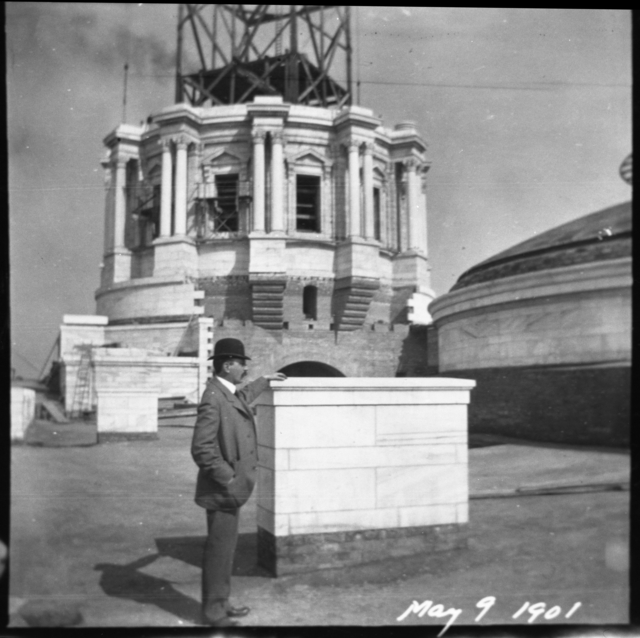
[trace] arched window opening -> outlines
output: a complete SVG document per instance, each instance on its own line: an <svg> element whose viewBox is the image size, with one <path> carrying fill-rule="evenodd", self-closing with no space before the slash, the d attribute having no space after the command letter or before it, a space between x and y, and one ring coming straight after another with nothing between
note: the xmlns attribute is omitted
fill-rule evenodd
<svg viewBox="0 0 640 638"><path fill-rule="evenodd" d="M310 285L303 288L303 312L305 319L317 320L317 287Z"/></svg>
<svg viewBox="0 0 640 638"><path fill-rule="evenodd" d="M345 375L337 369L327 364L314 361L303 361L288 365L279 370L281 372L285 374L289 377L345 377Z"/></svg>

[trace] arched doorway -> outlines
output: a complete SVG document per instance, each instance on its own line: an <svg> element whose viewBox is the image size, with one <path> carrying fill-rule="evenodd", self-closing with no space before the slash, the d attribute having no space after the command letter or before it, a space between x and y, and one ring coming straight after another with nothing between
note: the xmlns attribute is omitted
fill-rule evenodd
<svg viewBox="0 0 640 638"><path fill-rule="evenodd" d="M280 369L279 371L290 377L345 377L345 375L335 368L324 363L312 361L303 361L288 365Z"/></svg>

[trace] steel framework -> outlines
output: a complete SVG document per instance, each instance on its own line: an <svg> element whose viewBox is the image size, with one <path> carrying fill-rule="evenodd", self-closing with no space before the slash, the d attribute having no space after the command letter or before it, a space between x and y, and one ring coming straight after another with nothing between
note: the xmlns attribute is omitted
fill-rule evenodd
<svg viewBox="0 0 640 638"><path fill-rule="evenodd" d="M350 8L346 6L307 5L236 5L206 4L179 4L176 67L176 102L188 101L194 106L248 103L257 95L280 95L286 102L322 106L352 104L352 51L350 29ZM333 79L329 72L340 67L345 69L344 85Z"/></svg>

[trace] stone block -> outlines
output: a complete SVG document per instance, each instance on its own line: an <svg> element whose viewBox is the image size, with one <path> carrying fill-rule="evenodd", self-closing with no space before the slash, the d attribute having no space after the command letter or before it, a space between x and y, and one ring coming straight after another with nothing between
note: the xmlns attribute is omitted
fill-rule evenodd
<svg viewBox="0 0 640 638"><path fill-rule="evenodd" d="M275 445L275 432L274 411L274 407L269 405L259 405L257 407L257 421L258 425L257 430L257 437L259 448L262 447L273 449ZM260 400L264 401L269 392L267 391L261 396Z"/></svg>
<svg viewBox="0 0 640 638"><path fill-rule="evenodd" d="M337 246L335 256L335 277L338 279L349 277L362 277L367 278L372 277L372 273L377 273L379 246L373 243L369 243L361 239L351 239Z"/></svg>
<svg viewBox="0 0 640 638"><path fill-rule="evenodd" d="M381 445L394 445L403 444L423 445L445 443L464 443L466 439L466 405L406 405L402 407L380 405L376 407L376 444Z"/></svg>
<svg viewBox="0 0 640 638"><path fill-rule="evenodd" d="M275 473L273 469L259 465L258 468L257 493L257 501L259 506L272 512L275 512Z"/></svg>
<svg viewBox="0 0 640 638"><path fill-rule="evenodd" d="M305 512L288 514L289 528L288 534L305 534L329 532L336 532L342 530L365 530L397 526L399 523L397 507L384 509L356 509L340 511Z"/></svg>
<svg viewBox="0 0 640 638"><path fill-rule="evenodd" d="M468 502L466 410L472 385L456 379L295 379L275 384L259 400L260 463L258 494L259 551L261 563L282 574L347 565L383 557L411 555L437 545L440 551L457 544L438 535L443 525L455 531L466 514L456 506Z"/></svg>
<svg viewBox="0 0 640 638"><path fill-rule="evenodd" d="M457 448L465 446L434 442L429 445L381 445L369 447L324 448L306 449L292 449L288 451L288 468L293 469L329 469L348 468L356 466L369 468L425 464L449 464L458 462ZM281 468L279 464L275 467Z"/></svg>
<svg viewBox="0 0 640 638"><path fill-rule="evenodd" d="M468 513L469 507L468 502L464 503L460 503L456 504L456 523L468 523L469 519L469 511Z"/></svg>
<svg viewBox="0 0 640 638"><path fill-rule="evenodd" d="M285 273L285 262L284 255L286 242L284 238L278 238L251 234L249 240L249 272L258 274L265 273Z"/></svg>
<svg viewBox="0 0 640 638"><path fill-rule="evenodd" d="M286 449L275 449L261 445L258 445L258 458L260 465L270 469L285 470L290 469L289 459L290 451Z"/></svg>
<svg viewBox="0 0 640 638"><path fill-rule="evenodd" d="M456 450L456 463L461 464L468 465L468 458L469 454L468 449L468 441L463 444L459 444L455 446Z"/></svg>
<svg viewBox="0 0 640 638"><path fill-rule="evenodd" d="M424 505L454 503L465 502L468 497L467 472L465 465L460 464L450 465L398 467L388 468L377 468L376 473L376 507L408 507L416 505Z"/></svg>
<svg viewBox="0 0 640 638"><path fill-rule="evenodd" d="M259 503L257 510L257 524L258 528L262 528L268 531L275 536L286 536L290 534L289 516L286 514L280 514L276 517L274 512L272 510L262 507Z"/></svg>
<svg viewBox="0 0 640 638"><path fill-rule="evenodd" d="M331 405L325 406L315 406L312 410L304 406L291 407L287 406L279 407L273 435L276 448L284 448L351 447L375 444L375 408L371 406L342 406L338 408Z"/></svg>
<svg viewBox="0 0 640 638"><path fill-rule="evenodd" d="M275 484L274 506L277 513L334 511L360 509L373 509L376 505L375 490L376 478L374 469L357 469L292 471L282 471L277 474Z"/></svg>
<svg viewBox="0 0 640 638"><path fill-rule="evenodd" d="M405 507L399 507L398 511L399 527L430 526L435 525L452 524L462 522L457 519L457 504L442 504L440 505L433 505Z"/></svg>
<svg viewBox="0 0 640 638"><path fill-rule="evenodd" d="M140 435L157 434L158 393L153 391L138 389L121 389L107 390L103 389L98 391L97 429L99 438L106 434L130 435L135 436Z"/></svg>

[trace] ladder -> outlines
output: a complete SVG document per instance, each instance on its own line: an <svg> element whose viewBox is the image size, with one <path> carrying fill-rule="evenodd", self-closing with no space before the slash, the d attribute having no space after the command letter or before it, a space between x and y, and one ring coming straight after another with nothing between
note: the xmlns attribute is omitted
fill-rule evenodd
<svg viewBox="0 0 640 638"><path fill-rule="evenodd" d="M72 415L81 417L84 413L89 412L93 409L92 393L93 387L93 376L92 345L82 345L76 347L82 352L80 360L75 383L72 403L68 411Z"/></svg>

